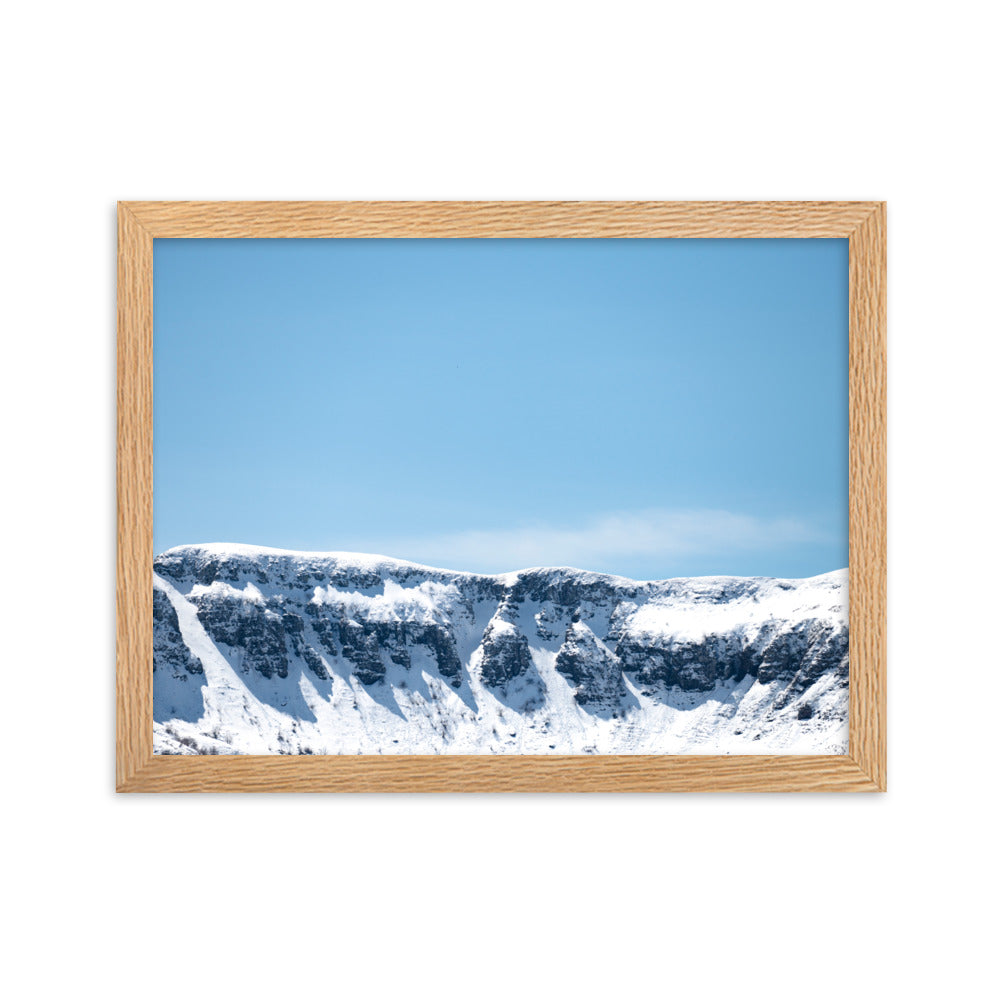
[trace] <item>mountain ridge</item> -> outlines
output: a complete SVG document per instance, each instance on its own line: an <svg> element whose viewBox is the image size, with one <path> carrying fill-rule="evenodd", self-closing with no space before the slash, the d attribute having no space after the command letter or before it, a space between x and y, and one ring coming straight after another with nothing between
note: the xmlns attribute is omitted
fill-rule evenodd
<svg viewBox="0 0 1000 1000"><path fill-rule="evenodd" d="M846 752L848 647L846 569L796 581L763 577L699 577L644 581L564 567L536 567L496 575L444 570L386 556L341 552L304 552L213 542L170 548L154 560L154 747L158 753L443 753Z"/></svg>
<svg viewBox="0 0 1000 1000"><path fill-rule="evenodd" d="M349 550L298 550L239 543L191 543L170 547L155 557L155 562L171 557L202 554L220 557L284 557L298 559L343 562L359 567L391 566L443 575L484 578L500 580L532 573L564 573L587 577L594 577L633 584L652 584L678 581L715 580L772 581L799 582L818 580L846 573L846 567L807 577L777 577L758 575L713 574L642 579L565 565L532 566L494 574L446 568L377 553L366 553Z"/></svg>

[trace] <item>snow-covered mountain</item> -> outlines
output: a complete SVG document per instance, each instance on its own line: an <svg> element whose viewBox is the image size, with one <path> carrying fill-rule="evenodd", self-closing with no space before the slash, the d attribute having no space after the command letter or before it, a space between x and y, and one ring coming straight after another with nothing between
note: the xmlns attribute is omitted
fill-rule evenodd
<svg viewBox="0 0 1000 1000"><path fill-rule="evenodd" d="M157 753L344 754L411 753L846 753L848 646L846 569L804 580L714 577L645 582L563 568L534 569L494 576L440 570L375 555L299 553L229 544L176 547L156 558L154 582L154 745Z"/></svg>

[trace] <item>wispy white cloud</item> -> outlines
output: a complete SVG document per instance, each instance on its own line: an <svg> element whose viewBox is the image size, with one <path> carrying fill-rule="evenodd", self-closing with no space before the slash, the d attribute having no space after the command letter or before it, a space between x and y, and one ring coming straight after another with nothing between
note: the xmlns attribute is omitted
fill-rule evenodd
<svg viewBox="0 0 1000 1000"><path fill-rule="evenodd" d="M540 524L495 530L470 530L434 535L385 539L372 550L436 566L485 572L500 572L535 566L571 566L591 570L621 572L620 566L643 566L658 574L672 573L696 558L719 560L755 552L763 553L824 540L822 535L804 521L791 518L765 518L719 510L651 510L609 513L574 526Z"/></svg>

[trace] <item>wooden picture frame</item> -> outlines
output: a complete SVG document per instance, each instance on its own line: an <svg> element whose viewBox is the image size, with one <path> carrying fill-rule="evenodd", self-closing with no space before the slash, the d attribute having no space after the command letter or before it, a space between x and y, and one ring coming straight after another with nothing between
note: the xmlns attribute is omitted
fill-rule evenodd
<svg viewBox="0 0 1000 1000"><path fill-rule="evenodd" d="M117 791L196 791L537 791L872 791L886 788L886 208L879 202L175 202L135 201L118 205L117 511ZM152 598L153 550L153 240L159 238L326 238L330 237L437 237L847 238L849 242L849 613L850 617L849 746L847 755L695 756L157 756L153 754Z"/></svg>

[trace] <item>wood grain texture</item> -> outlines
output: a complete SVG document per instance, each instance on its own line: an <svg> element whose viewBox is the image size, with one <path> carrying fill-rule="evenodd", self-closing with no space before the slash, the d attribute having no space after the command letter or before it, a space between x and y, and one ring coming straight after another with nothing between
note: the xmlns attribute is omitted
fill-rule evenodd
<svg viewBox="0 0 1000 1000"><path fill-rule="evenodd" d="M153 321L152 308L153 238L126 208L119 204L118 219L117 460L116 468L118 541L116 571L117 609L116 650L117 742L116 765L118 786L123 787L152 756L152 581L153 563L152 520L153 447L152 368Z"/></svg>
<svg viewBox="0 0 1000 1000"><path fill-rule="evenodd" d="M119 791L356 791L466 792L849 791L885 790L886 784L886 427L886 215L884 202L128 202L119 204L118 370L117 787ZM153 238L210 238L397 237L848 238L850 267L850 745L846 756L300 756L154 756L152 752L152 270Z"/></svg>
<svg viewBox="0 0 1000 1000"><path fill-rule="evenodd" d="M850 721L849 754L883 791L886 787L886 598L887 576L886 541L886 205L879 204L849 237L850 302L849 399L850 554L849 558L850 646Z"/></svg>
<svg viewBox="0 0 1000 1000"><path fill-rule="evenodd" d="M173 791L238 792L261 791L421 792L539 792L872 791L876 784L847 756L457 756L431 756L371 756L153 757L129 782L128 791Z"/></svg>
<svg viewBox="0 0 1000 1000"><path fill-rule="evenodd" d="M448 237L482 238L593 237L755 237L846 237L870 215L873 203L829 202L402 202L129 202L126 207L157 237L189 238Z"/></svg>

